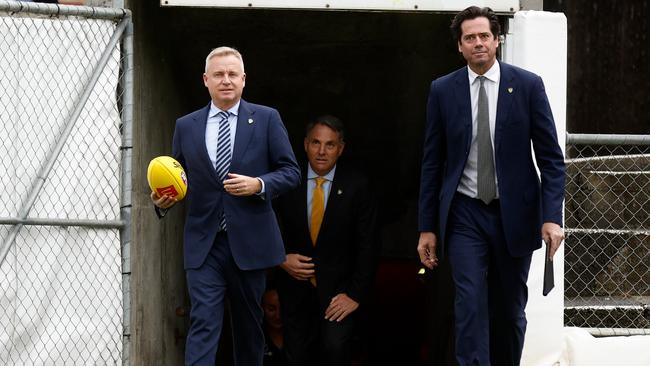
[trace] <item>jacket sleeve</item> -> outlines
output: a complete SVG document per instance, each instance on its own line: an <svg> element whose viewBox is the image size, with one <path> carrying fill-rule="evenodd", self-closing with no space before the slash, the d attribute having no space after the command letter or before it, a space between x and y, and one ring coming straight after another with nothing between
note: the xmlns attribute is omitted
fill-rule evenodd
<svg viewBox="0 0 650 366"><path fill-rule="evenodd" d="M562 226L562 205L564 198L565 176L565 166L563 153L559 145L556 128L542 79L536 76L531 94L530 108L531 112L531 137L536 161L540 171L541 179L542 215L543 222L552 222Z"/></svg>
<svg viewBox="0 0 650 366"><path fill-rule="evenodd" d="M269 201L276 197L297 187L300 183L300 170L288 138L287 132L278 112L273 109L271 113L267 134L271 169L268 173L264 174L260 177L264 182L265 187L264 198Z"/></svg>

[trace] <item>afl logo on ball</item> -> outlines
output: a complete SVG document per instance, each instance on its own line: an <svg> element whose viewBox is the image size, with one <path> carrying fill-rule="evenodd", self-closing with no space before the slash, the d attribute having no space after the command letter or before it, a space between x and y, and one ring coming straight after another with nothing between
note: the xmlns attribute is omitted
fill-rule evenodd
<svg viewBox="0 0 650 366"><path fill-rule="evenodd" d="M186 175L184 171L181 171L181 175L180 173L181 178L185 185L187 185L187 180Z"/></svg>

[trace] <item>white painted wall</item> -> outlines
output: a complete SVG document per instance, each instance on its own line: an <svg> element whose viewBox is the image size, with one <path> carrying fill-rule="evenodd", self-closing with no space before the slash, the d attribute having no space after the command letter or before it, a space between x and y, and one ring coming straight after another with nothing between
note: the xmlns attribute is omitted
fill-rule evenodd
<svg viewBox="0 0 650 366"><path fill-rule="evenodd" d="M560 145L564 151L566 136L567 41L567 21L564 14L535 11L523 11L516 13L510 21L510 26L504 47L503 59L507 62L531 71L541 76L544 82L556 125ZM547 366L559 364L564 344L563 331L564 291L564 245L554 256L554 267L555 287L547 297L542 296L545 246L533 254L528 283L529 289L529 301L526 309L528 326L522 359L522 366Z"/></svg>

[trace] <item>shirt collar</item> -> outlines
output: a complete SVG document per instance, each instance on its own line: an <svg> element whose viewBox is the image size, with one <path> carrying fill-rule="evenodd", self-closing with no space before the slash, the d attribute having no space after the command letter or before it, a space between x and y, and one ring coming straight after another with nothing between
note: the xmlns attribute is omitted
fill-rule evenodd
<svg viewBox="0 0 650 366"><path fill-rule="evenodd" d="M500 66L498 61L496 61L489 70L483 74L485 78L493 82L498 83L500 78ZM470 85L472 85L476 79L479 75L472 70L469 66L467 66Z"/></svg>
<svg viewBox="0 0 650 366"><path fill-rule="evenodd" d="M210 103L209 118L215 117L219 112L222 112L222 110L215 106L213 101ZM228 110L226 111L233 115L237 116L238 115L238 111L240 104L241 100L239 100L235 105Z"/></svg>
<svg viewBox="0 0 650 366"><path fill-rule="evenodd" d="M333 181L334 175L335 175L336 165L334 165L334 167L324 176L322 177L324 178L328 181ZM315 173L308 162L308 164L307 175L308 179L314 179L319 176L316 172Z"/></svg>

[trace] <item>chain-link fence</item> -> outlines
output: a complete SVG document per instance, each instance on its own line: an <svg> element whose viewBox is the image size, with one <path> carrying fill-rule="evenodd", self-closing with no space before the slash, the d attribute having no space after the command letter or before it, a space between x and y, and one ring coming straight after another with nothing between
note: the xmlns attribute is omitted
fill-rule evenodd
<svg viewBox="0 0 650 366"><path fill-rule="evenodd" d="M130 191L131 53L130 14L120 9L63 6L0 0L0 145L2 193L0 197L0 340L0 365L60 365L121 364L128 356L128 292L129 260L128 256Z"/></svg>
<svg viewBox="0 0 650 366"><path fill-rule="evenodd" d="M567 139L566 233L565 276L565 325L591 328L592 333L603 335L614 334L650 334L650 136L610 135L570 135Z"/></svg>

